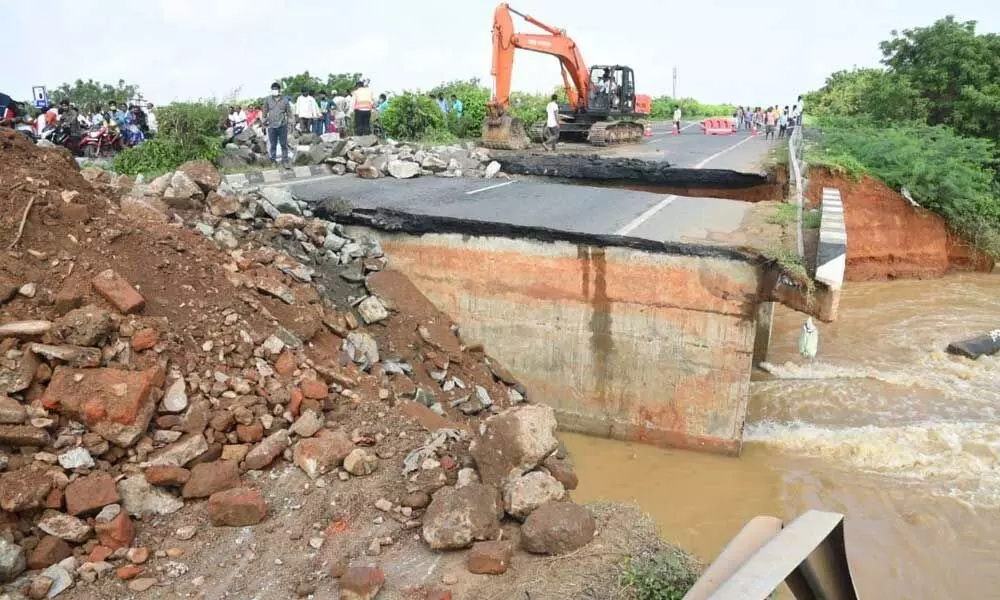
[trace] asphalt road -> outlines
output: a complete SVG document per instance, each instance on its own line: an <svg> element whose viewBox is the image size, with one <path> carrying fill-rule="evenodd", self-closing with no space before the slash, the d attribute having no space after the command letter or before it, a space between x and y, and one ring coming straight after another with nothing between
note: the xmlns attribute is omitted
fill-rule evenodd
<svg viewBox="0 0 1000 600"><path fill-rule="evenodd" d="M711 198L693 198L617 189L555 183L527 178L510 181L429 177L406 180L387 178L375 180L331 176L286 184L298 199L313 202L339 197L358 208L388 208L416 213L528 225L591 233L628 235L662 241L707 241L712 233L725 235L739 229L752 205L736 201ZM678 166L756 171L770 144L744 134L720 137L701 135L695 124L678 136L671 136L668 128L658 127L653 138L640 146L603 153L651 159L662 158Z"/></svg>

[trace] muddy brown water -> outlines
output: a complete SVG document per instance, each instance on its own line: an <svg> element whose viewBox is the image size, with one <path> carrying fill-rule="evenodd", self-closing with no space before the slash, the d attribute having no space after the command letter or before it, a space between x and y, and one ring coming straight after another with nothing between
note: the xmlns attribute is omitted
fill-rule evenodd
<svg viewBox="0 0 1000 600"><path fill-rule="evenodd" d="M811 508L845 513L849 560L862 599L1000 599L1000 356L973 361L944 354L947 343L1000 327L1000 276L967 273L936 280L848 284L843 294L839 322L820 326L820 351L815 361L804 361L796 351L802 316L778 306L769 358L774 374L757 373L752 388L743 455L734 459L565 434L564 438L576 461L581 483L575 497L579 502L599 498L636 502L657 519L663 536L710 562L752 516L768 514L790 519Z"/></svg>

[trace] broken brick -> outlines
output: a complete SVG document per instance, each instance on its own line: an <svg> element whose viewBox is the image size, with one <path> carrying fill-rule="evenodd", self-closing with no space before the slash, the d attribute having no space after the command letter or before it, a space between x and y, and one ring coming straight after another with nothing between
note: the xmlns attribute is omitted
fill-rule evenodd
<svg viewBox="0 0 1000 600"><path fill-rule="evenodd" d="M134 287L113 270L109 269L94 277L92 284L96 291L123 314L129 314L141 310L145 304L145 300Z"/></svg>
<svg viewBox="0 0 1000 600"><path fill-rule="evenodd" d="M114 479L111 475L103 472L97 472L85 477L76 479L67 486L65 493L65 497L68 513L74 516L78 516L96 513L106 506L119 502L120 498Z"/></svg>
<svg viewBox="0 0 1000 600"><path fill-rule="evenodd" d="M135 536L135 527L127 512L122 508L115 517L103 522L97 521L94 526L95 531L102 546L115 550L129 546Z"/></svg>
<svg viewBox="0 0 1000 600"><path fill-rule="evenodd" d="M208 505L209 518L214 526L223 526L238 527L256 525L265 519L268 511L267 504L259 490L244 488L236 488L215 493L209 498Z"/></svg>

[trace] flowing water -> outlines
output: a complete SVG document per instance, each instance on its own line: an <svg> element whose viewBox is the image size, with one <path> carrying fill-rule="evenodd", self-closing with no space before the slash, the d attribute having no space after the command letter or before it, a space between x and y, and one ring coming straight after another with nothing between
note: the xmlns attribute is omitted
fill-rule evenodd
<svg viewBox="0 0 1000 600"><path fill-rule="evenodd" d="M770 357L772 374L757 373L752 388L743 455L738 460L573 435L563 436L575 459L581 484L574 497L579 501L601 498L636 502L659 521L663 536L710 562L751 517L764 513L790 519L811 508L846 513L847 551L862 599L965 599L1000 598L1000 356L973 361L944 354L946 344L1000 327L1000 276L968 274L938 280L848 284L843 293L838 323L821 325L818 358L808 362L797 354L797 340L804 317L781 307L776 310Z"/></svg>

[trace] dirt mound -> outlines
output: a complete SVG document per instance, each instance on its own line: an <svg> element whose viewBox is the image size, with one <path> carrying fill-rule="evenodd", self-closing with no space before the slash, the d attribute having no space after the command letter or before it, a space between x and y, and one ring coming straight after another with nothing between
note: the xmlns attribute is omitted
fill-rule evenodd
<svg viewBox="0 0 1000 600"><path fill-rule="evenodd" d="M860 281L902 278L938 278L951 270L991 271L995 262L991 258L973 249L950 233L942 217L925 209L913 206L897 192L879 181L866 176L857 181L824 169L812 169L809 174L808 204L813 207L820 207L823 187L839 188L843 200L848 240L846 279L850 281Z"/></svg>
<svg viewBox="0 0 1000 600"><path fill-rule="evenodd" d="M153 183L139 185L90 168L83 173L63 150L40 148L3 133L4 160L0 168L4 245L13 243L30 202L21 238L0 256L0 553L0 580L11 591L77 582L61 599L120 596L124 586L156 598L187 594L287 597L334 593L345 564L378 564L387 572L386 597L413 597L413 590L440 586L428 578L440 556L428 549L419 536L425 507L439 489L478 480L472 449L484 420L526 402L528 391L481 347L466 345L456 324L438 310L400 273L392 271L377 239L351 239L338 224L280 212L263 195L221 196L216 189L192 188L180 211L166 207L170 192L148 198ZM538 456L509 475L544 473L549 486L576 486L565 456ZM504 519L505 539L517 537L518 521ZM520 553L519 564L540 566L546 560ZM253 525L264 519L260 527L226 529L208 524ZM513 433L509 443L532 445ZM181 176L169 189L187 185ZM414 571L412 556L425 561Z"/></svg>

